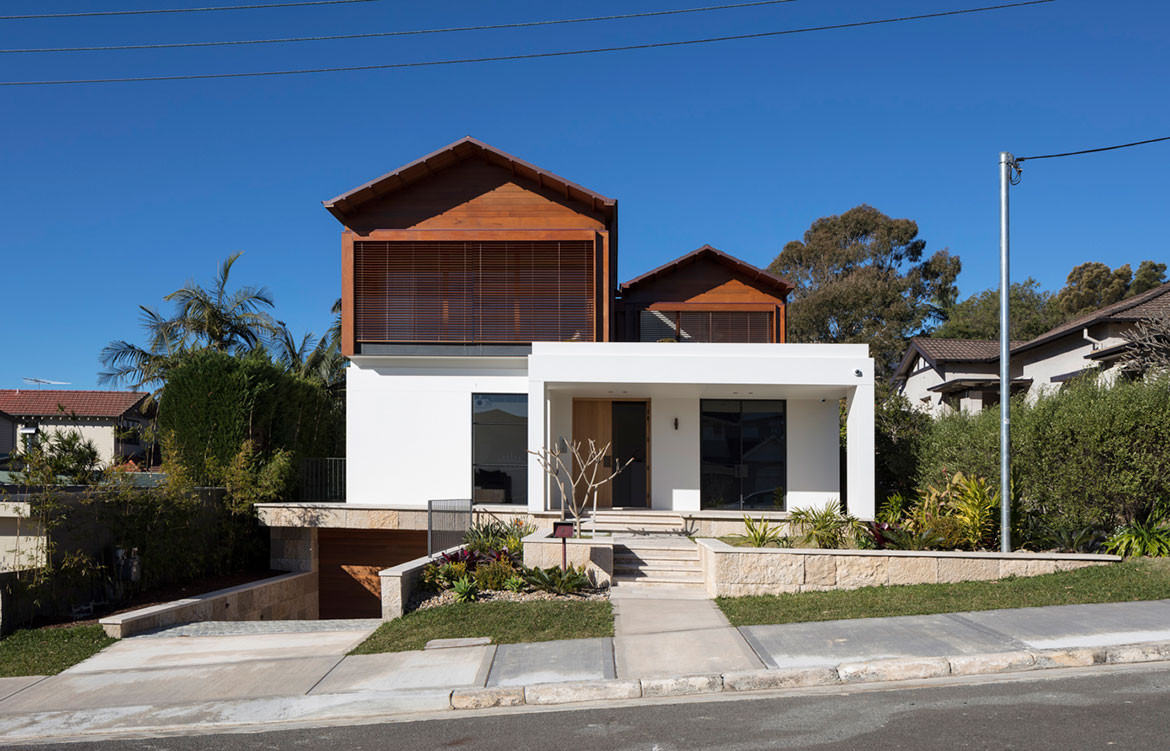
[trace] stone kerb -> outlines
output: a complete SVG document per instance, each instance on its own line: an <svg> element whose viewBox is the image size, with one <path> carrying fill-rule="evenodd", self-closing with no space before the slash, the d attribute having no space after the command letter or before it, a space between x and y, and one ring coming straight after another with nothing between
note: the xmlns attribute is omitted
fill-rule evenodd
<svg viewBox="0 0 1170 751"><path fill-rule="evenodd" d="M418 587L422 571L425 566L435 561L442 555L460 550L463 546L459 545L429 556L425 556L411 560L379 572L382 616L383 621L393 620L403 615L411 597Z"/></svg>
<svg viewBox="0 0 1170 751"><path fill-rule="evenodd" d="M855 588L870 586L939 583L998 579L1010 576L1032 576L1119 562L1119 556L1089 554L1013 553L946 551L844 550L759 548L734 547L719 539L698 539L706 589L711 596L735 596Z"/></svg>
<svg viewBox="0 0 1170 751"><path fill-rule="evenodd" d="M591 584L596 587L607 587L612 584L613 570L613 537L598 537L594 538L571 538L564 540L566 552L567 563L572 566L584 566ZM559 567L562 562L562 540L550 537L545 533L538 532L523 539L523 553L524 565L531 568L540 568Z"/></svg>

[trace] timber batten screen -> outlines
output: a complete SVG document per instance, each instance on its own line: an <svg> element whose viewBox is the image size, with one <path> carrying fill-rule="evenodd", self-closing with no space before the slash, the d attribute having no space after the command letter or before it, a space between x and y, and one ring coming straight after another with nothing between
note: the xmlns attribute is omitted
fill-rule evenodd
<svg viewBox="0 0 1170 751"><path fill-rule="evenodd" d="M394 241L354 241L353 246L354 282L354 333L357 342L437 342L528 343L536 341L595 341L597 301L595 243L591 241L402 242Z"/></svg>
<svg viewBox="0 0 1170 751"><path fill-rule="evenodd" d="M660 309L642 310L639 316L639 341L648 342L672 339L682 342L771 343L776 341L775 313L766 311L684 310Z"/></svg>

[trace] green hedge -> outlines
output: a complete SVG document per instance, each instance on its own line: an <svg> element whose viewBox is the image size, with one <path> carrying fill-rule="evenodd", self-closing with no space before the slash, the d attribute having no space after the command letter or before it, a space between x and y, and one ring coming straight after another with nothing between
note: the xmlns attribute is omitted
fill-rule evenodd
<svg viewBox="0 0 1170 751"><path fill-rule="evenodd" d="M340 456L344 445L344 420L341 407L333 395L320 383L289 374L262 353L238 357L212 350L194 352L170 372L160 402L158 424L177 460L192 473L192 480L199 484L222 485L230 463L249 438L261 457L279 450L290 451L295 458Z"/></svg>
<svg viewBox="0 0 1170 751"><path fill-rule="evenodd" d="M1050 523L1066 526L1096 524L1110 527L1148 518L1160 503L1170 502L1170 384L1165 380L1122 382L1109 386L1084 377L1029 404L1021 397L1013 401L1012 418L1013 477L1019 494L1029 508ZM990 409L974 415L951 414L934 421L925 429L917 448L918 486L938 485L945 474L956 472L995 479L999 473L999 409Z"/></svg>

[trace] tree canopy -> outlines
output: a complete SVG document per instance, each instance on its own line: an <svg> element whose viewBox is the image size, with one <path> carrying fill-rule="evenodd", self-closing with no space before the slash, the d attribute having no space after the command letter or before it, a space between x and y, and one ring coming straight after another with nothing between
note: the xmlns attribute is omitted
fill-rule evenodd
<svg viewBox="0 0 1170 751"><path fill-rule="evenodd" d="M888 373L901 355L905 339L922 333L941 318L957 297L955 281L961 267L959 259L943 249L925 258L926 241L918 237L918 225L910 219L893 219L870 205L860 205L842 214L820 218L805 232L802 240L789 241L768 269L795 284L787 319L790 342L868 343L880 373Z"/></svg>
<svg viewBox="0 0 1170 751"><path fill-rule="evenodd" d="M1147 260L1141 262L1135 274L1127 263L1114 269L1102 262L1089 262L1075 266L1067 277L1066 286L1056 295L1055 302L1058 309L1068 318L1092 311L1154 288L1166 281L1167 264Z"/></svg>
<svg viewBox="0 0 1170 751"><path fill-rule="evenodd" d="M1057 326L1064 320L1064 316L1055 305L1053 294L1040 288L1036 280L1030 277L1024 281L1012 284L1009 299L1010 335L1013 340L1029 340ZM1000 302L998 289L992 288L974 294L950 308L947 314L947 320L931 334L937 338L978 339L996 339L999 335Z"/></svg>

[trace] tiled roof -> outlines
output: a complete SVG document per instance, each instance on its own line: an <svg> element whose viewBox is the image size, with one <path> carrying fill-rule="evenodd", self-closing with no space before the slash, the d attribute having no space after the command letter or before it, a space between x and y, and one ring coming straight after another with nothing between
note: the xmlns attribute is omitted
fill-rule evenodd
<svg viewBox="0 0 1170 751"><path fill-rule="evenodd" d="M1018 349L1028 349L1097 323L1108 321L1135 321L1165 313L1170 315L1170 283L1165 283L1155 288L1072 319L1020 345ZM1013 344L1013 352L1017 349Z"/></svg>
<svg viewBox="0 0 1170 751"><path fill-rule="evenodd" d="M80 417L119 417L132 409L148 396L147 392L64 390L0 389L0 411L13 416L49 416L74 414Z"/></svg>
<svg viewBox="0 0 1170 751"><path fill-rule="evenodd" d="M936 361L969 361L984 360L998 356L1000 343L996 340L974 340L915 337L912 341L924 355Z"/></svg>

